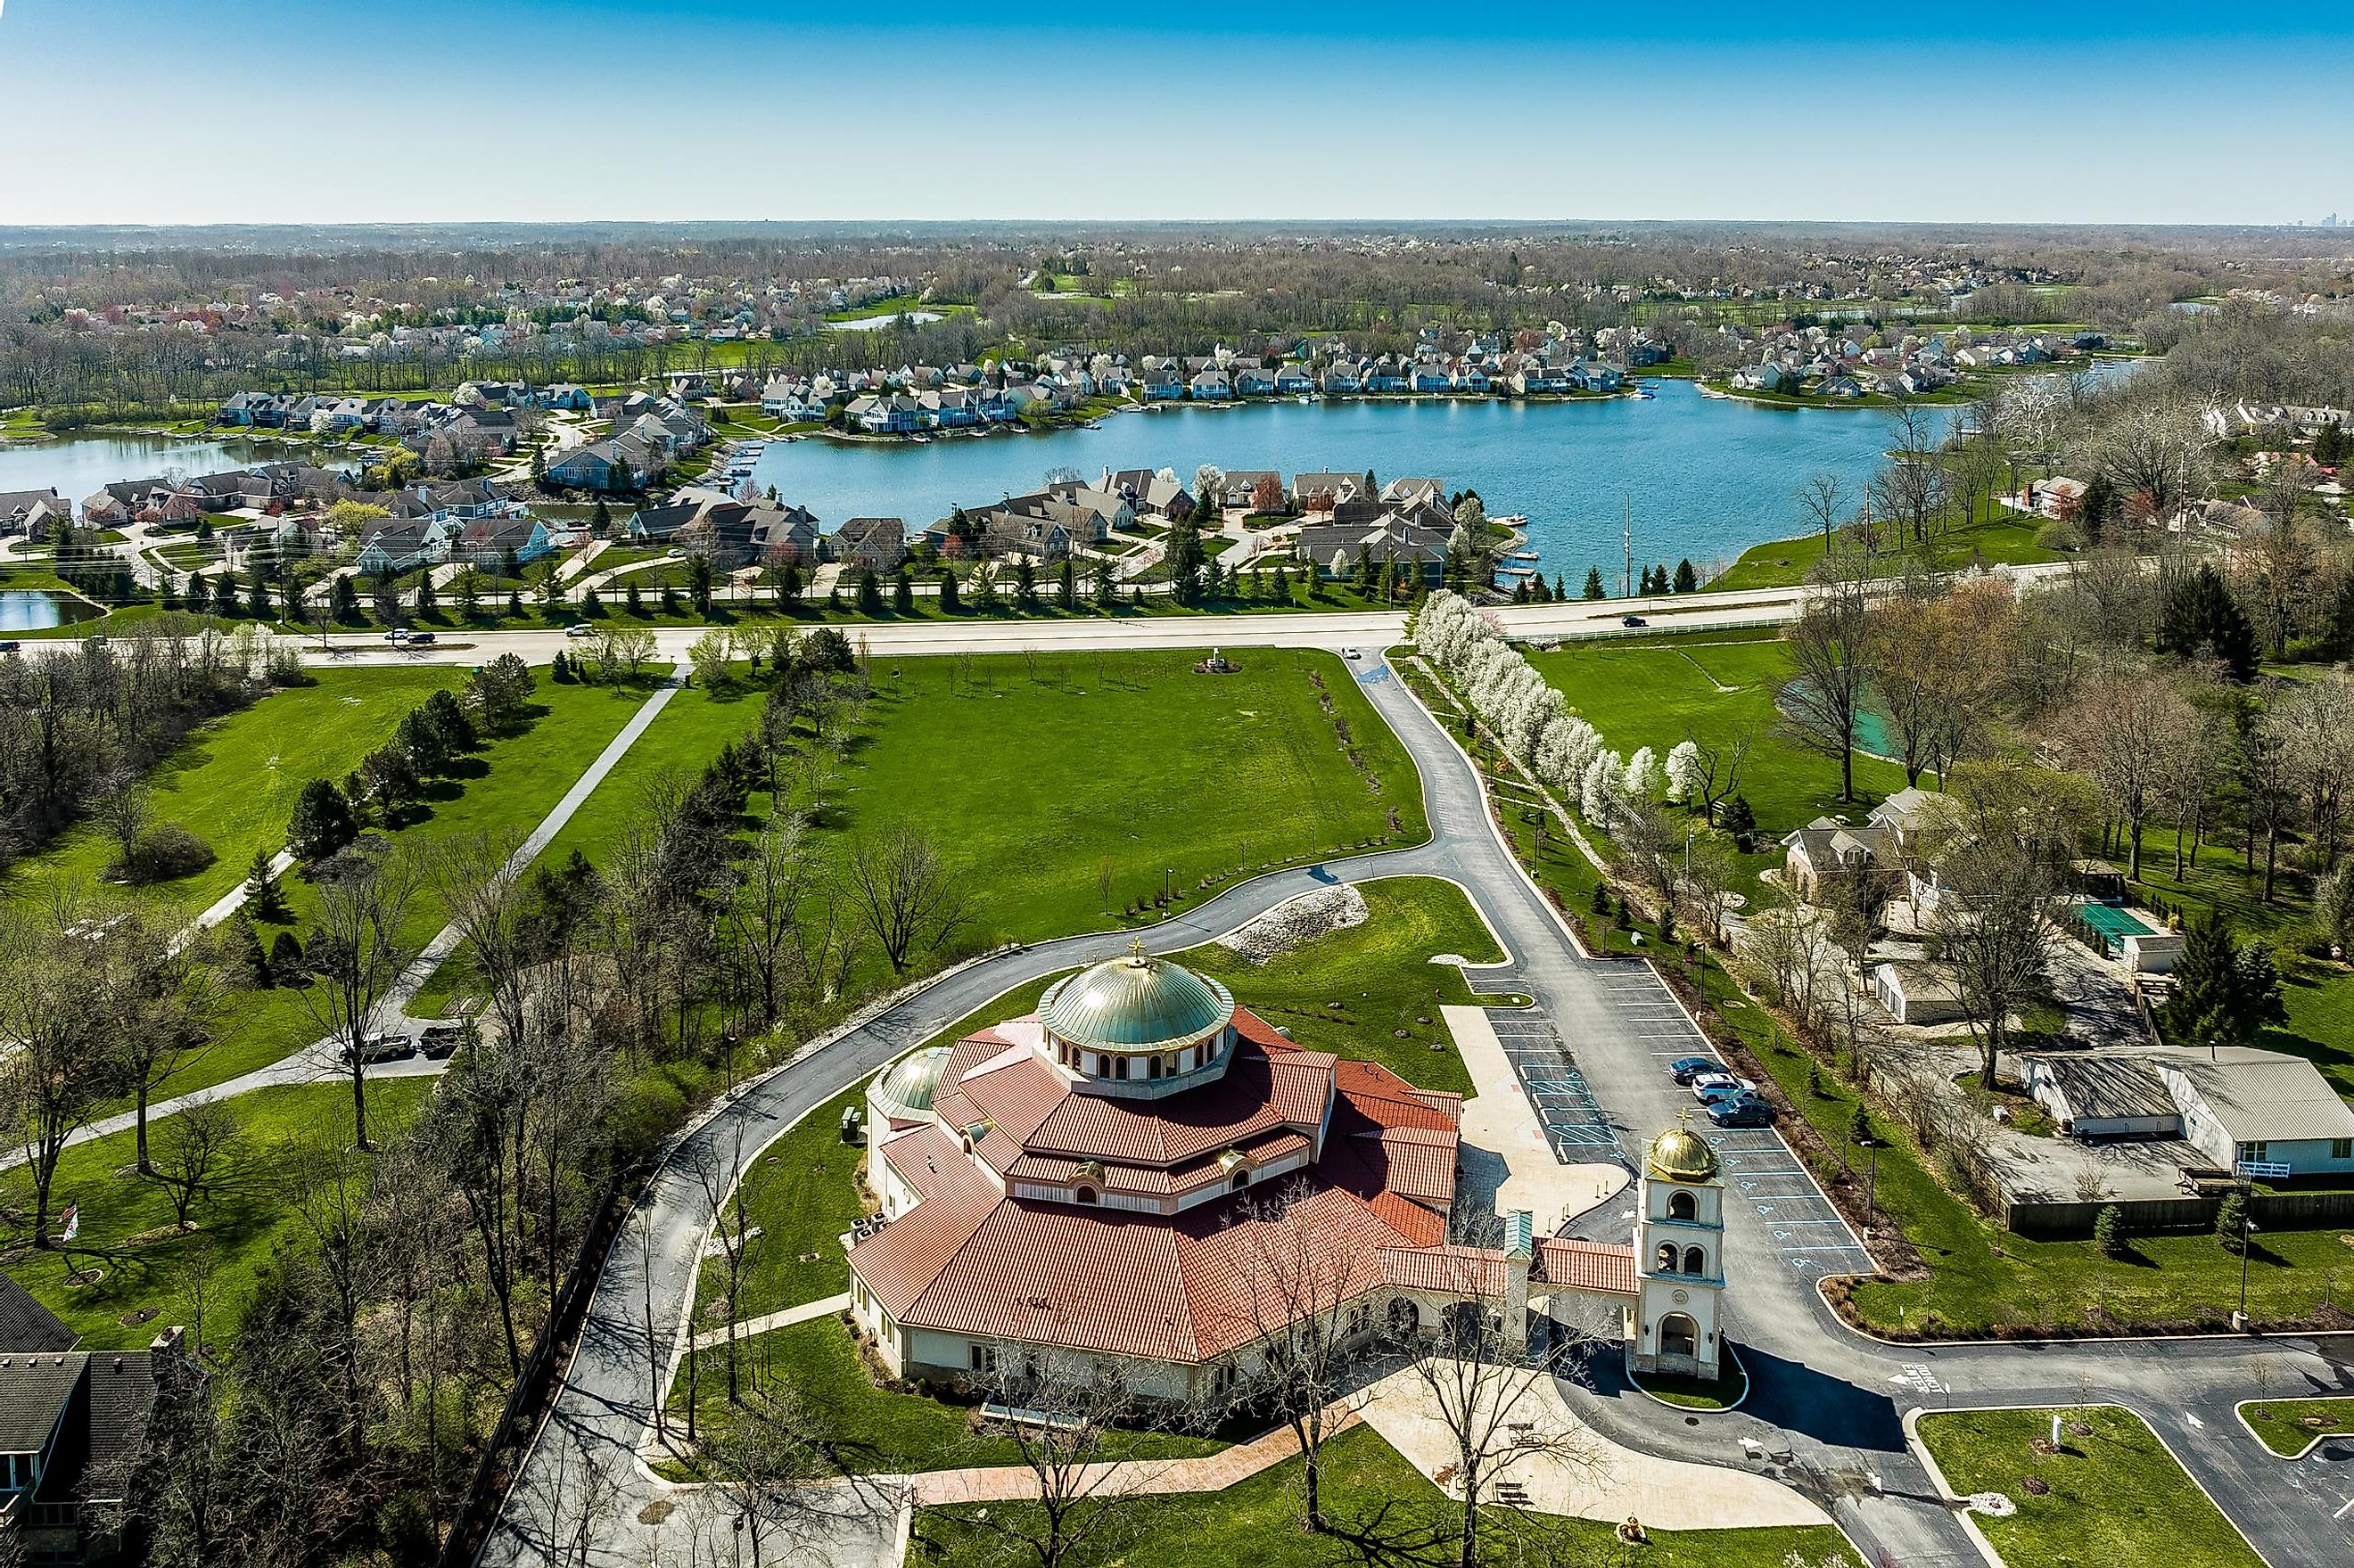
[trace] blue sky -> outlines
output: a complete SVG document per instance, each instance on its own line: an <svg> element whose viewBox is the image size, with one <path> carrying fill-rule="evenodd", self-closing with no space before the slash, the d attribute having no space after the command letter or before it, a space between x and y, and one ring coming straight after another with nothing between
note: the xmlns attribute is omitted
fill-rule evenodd
<svg viewBox="0 0 2354 1568"><path fill-rule="evenodd" d="M2258 6L1972 5L1925 20L1913 6L1730 5L1288 5L1215 0L1147 8L906 4L882 7L713 0L4 0L0 55L15 99L0 132L0 222L406 221L580 218L1741 218L2279 223L2354 212L2354 26L2301 17L2264 34Z"/></svg>

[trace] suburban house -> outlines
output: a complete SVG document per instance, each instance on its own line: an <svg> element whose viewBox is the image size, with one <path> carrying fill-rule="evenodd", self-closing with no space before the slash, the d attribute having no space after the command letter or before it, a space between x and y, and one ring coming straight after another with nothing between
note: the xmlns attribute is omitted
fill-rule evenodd
<svg viewBox="0 0 2354 1568"><path fill-rule="evenodd" d="M74 503L63 498L53 489L0 493L0 535L16 534L40 535L60 518L71 522Z"/></svg>
<svg viewBox="0 0 2354 1568"><path fill-rule="evenodd" d="M0 1277L0 1534L12 1539L27 1563L70 1564L108 1560L120 1545L103 1506L120 1501L117 1462L143 1439L156 1400L158 1374L182 1354L182 1330L167 1328L143 1351L76 1351L77 1335L10 1279Z"/></svg>
<svg viewBox="0 0 2354 1568"><path fill-rule="evenodd" d="M832 536L827 546L833 556L854 570L872 570L884 575L896 572L907 555L907 529L902 518L868 516L850 518Z"/></svg>
<svg viewBox="0 0 2354 1568"><path fill-rule="evenodd" d="M455 522L437 522L430 519L399 520L371 530L353 563L356 572L371 576L392 576L443 562L449 556L451 537L460 531Z"/></svg>
<svg viewBox="0 0 2354 1568"><path fill-rule="evenodd" d="M1888 862L1892 846L1890 831L1874 825L1853 827L1826 815L1786 836L1781 842L1786 851L1784 872L1786 886L1808 902L1819 902L1823 879L1856 873Z"/></svg>
<svg viewBox="0 0 2354 1568"><path fill-rule="evenodd" d="M481 516L468 521L459 535L452 552L455 557L484 570L501 568L511 556L517 565L526 565L553 552L557 545L545 523L531 516Z"/></svg>
<svg viewBox="0 0 2354 1568"><path fill-rule="evenodd" d="M1394 514L1385 514L1371 524L1340 522L1301 526L1294 546L1296 559L1334 577L1344 577L1352 572L1359 558L1369 559L1378 569L1394 558L1402 567L1418 570L1424 582L1435 585L1444 580L1449 535L1437 529L1420 526Z"/></svg>
<svg viewBox="0 0 2354 1568"><path fill-rule="evenodd" d="M547 479L555 484L608 493L632 490L652 468L650 450L634 437L624 436L588 444L567 451L547 465Z"/></svg>
<svg viewBox="0 0 2354 1568"><path fill-rule="evenodd" d="M1188 488L1173 475L1149 470L1138 469L1119 471L1106 470L1096 486L1097 490L1119 494L1129 503L1134 514L1155 514L1177 522L1192 516L1195 501Z"/></svg>
<svg viewBox="0 0 2354 1568"><path fill-rule="evenodd" d="M2020 1059L2022 1082L2068 1134L2088 1139L2126 1137L2179 1138L2191 1144L2214 1165L2250 1177L2278 1179L2354 1174L2354 1112L2306 1058L2253 1047L2223 1047L2213 1051L2157 1047L2143 1050L2034 1054Z"/></svg>
<svg viewBox="0 0 2354 1568"><path fill-rule="evenodd" d="M1192 377L1189 386L1191 396L1197 400L1214 400L1229 398L1233 394L1232 383L1226 373L1213 366L1203 369Z"/></svg>

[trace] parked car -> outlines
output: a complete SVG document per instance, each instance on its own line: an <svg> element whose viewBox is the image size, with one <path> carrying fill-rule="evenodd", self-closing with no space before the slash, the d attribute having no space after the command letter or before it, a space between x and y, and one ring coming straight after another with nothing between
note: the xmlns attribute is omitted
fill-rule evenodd
<svg viewBox="0 0 2354 1568"><path fill-rule="evenodd" d="M1713 1126L1741 1128L1770 1126L1774 1118L1772 1107L1764 1100L1753 1095L1738 1095L1709 1102L1704 1110Z"/></svg>
<svg viewBox="0 0 2354 1568"><path fill-rule="evenodd" d="M406 643L410 638L411 634L407 629L397 627L387 632L387 641L396 645Z"/></svg>
<svg viewBox="0 0 2354 1568"><path fill-rule="evenodd" d="M393 1033L380 1033L366 1037L360 1044L358 1056L362 1065L373 1065L407 1058L415 1049L414 1042L406 1034ZM343 1052L345 1061L351 1060L351 1049L347 1045Z"/></svg>
<svg viewBox="0 0 2354 1568"><path fill-rule="evenodd" d="M429 1060L442 1060L451 1057L458 1048L462 1037L462 1026L455 1023L438 1023L426 1027L420 1037L421 1054Z"/></svg>
<svg viewBox="0 0 2354 1568"><path fill-rule="evenodd" d="M1695 1077L1704 1074L1723 1074L1729 1071L1722 1063L1704 1056L1688 1056L1672 1062L1669 1068L1676 1083L1681 1086L1689 1086Z"/></svg>
<svg viewBox="0 0 2354 1568"><path fill-rule="evenodd" d="M566 627L566 635L569 638L585 639L595 636L595 629L584 622L575 622Z"/></svg>
<svg viewBox="0 0 2354 1568"><path fill-rule="evenodd" d="M1362 656L1360 650L1353 648L1344 650L1344 658L1351 661L1360 660Z"/></svg>
<svg viewBox="0 0 2354 1568"><path fill-rule="evenodd" d="M1743 1095L1755 1095L1756 1087L1754 1082L1729 1073L1698 1075L1691 1084L1694 1097L1704 1105L1714 1099Z"/></svg>
<svg viewBox="0 0 2354 1568"><path fill-rule="evenodd" d="M1622 627L1633 629L1638 629L1647 627L1647 622L1641 616L1631 614L1622 617Z"/></svg>

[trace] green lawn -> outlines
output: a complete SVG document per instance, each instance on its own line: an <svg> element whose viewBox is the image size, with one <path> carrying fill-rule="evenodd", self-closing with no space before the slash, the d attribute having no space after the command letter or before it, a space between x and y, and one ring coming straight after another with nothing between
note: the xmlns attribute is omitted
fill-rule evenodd
<svg viewBox="0 0 2354 1568"><path fill-rule="evenodd" d="M862 1470L897 1473L1021 1462L1015 1445L1002 1437L975 1437L968 1428L968 1408L923 1395L885 1391L874 1383L847 1329L832 1316L738 1340L739 1380L772 1378L793 1392L813 1419ZM1201 1456L1225 1446L1214 1438L1180 1433L1121 1433L1106 1452L1129 1458L1168 1458ZM728 1420L724 1346L700 1352L695 1399L699 1426L705 1433ZM683 1361L669 1399L673 1423L683 1423L688 1394L687 1371Z"/></svg>
<svg viewBox="0 0 2354 1568"><path fill-rule="evenodd" d="M1228 984L1238 1002L1284 1028L1303 1046L1382 1062L1420 1086L1470 1093L1472 1087L1436 1008L1475 1001L1455 966L1430 966L1430 957L1449 952L1480 962L1502 956L1464 895L1452 883L1402 877L1366 885L1369 920L1257 966L1215 943L1186 950L1177 960ZM852 1178L860 1152L841 1143L839 1126L844 1107L864 1104L864 1082L783 1134L755 1162L743 1188L747 1221L761 1232L747 1245L737 1316L748 1319L848 1289L848 1267L837 1239L864 1209ZM995 1000L937 1034L927 1044L947 1044L990 1024L1030 1012L1054 977L1044 977ZM725 1322L723 1261L706 1260L698 1282L698 1322L708 1328Z"/></svg>
<svg viewBox="0 0 2354 1568"><path fill-rule="evenodd" d="M203 726L149 775L154 820L179 823L203 836L217 856L212 865L189 876L131 891L143 901L198 910L234 888L245 876L255 850L283 848L286 821L302 786L315 776L340 779L388 737L400 718L435 690L459 685L463 672L447 667L321 670L315 685L276 691L238 712ZM115 846L97 828L86 825L70 832L44 852L17 863L8 874L7 892L20 896L61 885L95 881L114 859Z"/></svg>
<svg viewBox="0 0 2354 1568"><path fill-rule="evenodd" d="M2051 1412L2035 1410L1929 1414L1919 1418L1918 1431L1955 1495L2000 1491L2018 1506L2008 1519L1977 1515L1975 1522L2009 1568L2106 1568L2127 1563L2183 1563L2206 1568L2262 1568L2264 1563L2138 1417L2115 1406L2080 1411L2090 1435L2066 1434L2062 1452L2044 1457L2030 1449L2032 1439L2049 1435ZM2025 1484L2040 1477L2049 1494L2036 1497Z"/></svg>
<svg viewBox="0 0 2354 1568"><path fill-rule="evenodd" d="M1321 1489L1328 1516L1345 1530L1373 1532L1364 1557L1338 1537L1312 1537L1300 1529L1300 1460L1290 1458L1217 1493L1172 1497L1114 1521L1102 1560L1128 1568L1196 1568L1204 1563L1252 1568L1326 1568L1336 1563L1453 1563L1449 1531L1456 1507L1371 1428L1360 1425L1333 1436L1323 1448ZM1852 1551L1836 1527L1651 1531L1648 1546L1621 1546L1609 1524L1496 1509L1481 1539L1480 1568L1520 1568L1523 1564L1574 1563L1628 1568L1782 1568L1789 1563L1853 1562ZM991 1568L1013 1562L1001 1539L969 1523L979 1504L928 1511L917 1520L908 1562L932 1568ZM987 1504L997 1514L1023 1505ZM1437 1533L1437 1546L1409 1543Z"/></svg>
<svg viewBox="0 0 2354 1568"><path fill-rule="evenodd" d="M275 1248L305 1234L286 1197L286 1183L302 1160L348 1144L352 1124L348 1085L331 1083L261 1089L231 1102L242 1124L243 1150L226 1171L217 1192L199 1198L191 1213L197 1230L176 1233L168 1192L160 1183L124 1173L135 1158L134 1134L128 1130L69 1149L61 1160L53 1190L53 1205L80 1204L80 1228L71 1256L75 1268L101 1267L103 1277L93 1286L68 1287L64 1253L20 1251L6 1265L9 1275L82 1336L82 1350L143 1348L164 1324L192 1322L189 1273L196 1255L209 1247L213 1270L205 1303L206 1338L217 1343L228 1335L258 1267ZM432 1079L385 1079L371 1091L371 1133L379 1139L417 1114ZM30 1213L31 1183L20 1167L5 1175L6 1202Z"/></svg>
<svg viewBox="0 0 2354 1568"><path fill-rule="evenodd" d="M2247 1402L2240 1406L2240 1414L2261 1441L2274 1453L2286 1458L2297 1457L2321 1436L2354 1435L2354 1393L2316 1398Z"/></svg>
<svg viewBox="0 0 2354 1568"><path fill-rule="evenodd" d="M1993 564L2028 564L2061 558L2035 542L2035 535L2048 519L2019 515L1988 500L1973 523L1952 526L1925 552L1933 565L1945 569L1961 568L1978 562ZM1818 532L1754 546L1727 570L1705 585L1705 591L1714 593L1789 587L1800 583L1824 553L1824 536Z"/></svg>
<svg viewBox="0 0 2354 1568"><path fill-rule="evenodd" d="M1805 749L1777 732L1776 694L1794 673L1787 644L1767 633L1745 631L1585 642L1531 656L1539 673L1564 694L1574 710L1601 732L1609 747L1628 756L1649 745L1661 760L1687 736L1724 748L1744 736L1751 742L1737 787L1755 812L1761 853L1745 858L1753 895L1755 872L1782 859L1776 839L1823 814L1845 814L1855 820L1904 782L1902 768L1859 752L1854 760L1858 801L1839 800L1840 769L1834 760Z"/></svg>
<svg viewBox="0 0 2354 1568"><path fill-rule="evenodd" d="M399 842L420 847L481 833L519 839L537 825L644 701L644 691L552 683L542 670L535 701L541 716L515 735L496 738L465 763L462 776L437 786L422 812L392 835ZM281 1058L323 1033L299 992L277 989L235 992L217 1044L174 1075L156 1097L207 1086ZM439 898L429 885L413 897L401 934L415 948L428 942L444 921ZM295 917L291 927L300 939L307 931L313 893L298 874L281 879ZM419 1007L429 1008L440 995L429 988ZM274 939L278 927L260 929L265 945Z"/></svg>

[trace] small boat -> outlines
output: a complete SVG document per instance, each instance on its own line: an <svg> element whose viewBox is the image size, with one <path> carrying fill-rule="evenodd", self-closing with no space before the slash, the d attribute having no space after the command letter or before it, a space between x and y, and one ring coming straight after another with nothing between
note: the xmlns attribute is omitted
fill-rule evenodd
<svg viewBox="0 0 2354 1568"><path fill-rule="evenodd" d="M1522 567L1507 567L1498 568L1497 576L1527 578L1538 575L1531 568Z"/></svg>
<svg viewBox="0 0 2354 1568"><path fill-rule="evenodd" d="M1502 558L1516 561L1537 561L1540 557L1540 552L1532 550L1510 553Z"/></svg>
<svg viewBox="0 0 2354 1568"><path fill-rule="evenodd" d="M1695 382L1694 386L1699 396L1704 398L1715 400L1730 400L1730 394L1723 390L1711 387L1703 384Z"/></svg>

